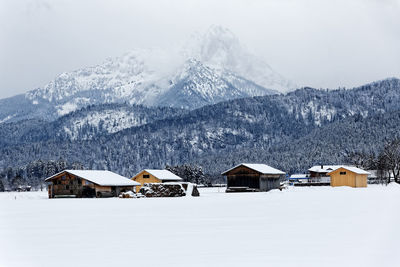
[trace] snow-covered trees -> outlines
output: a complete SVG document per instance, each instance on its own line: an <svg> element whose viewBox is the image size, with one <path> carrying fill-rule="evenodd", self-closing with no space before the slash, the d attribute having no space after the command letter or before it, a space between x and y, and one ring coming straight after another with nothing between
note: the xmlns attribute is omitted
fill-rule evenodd
<svg viewBox="0 0 400 267"><path fill-rule="evenodd" d="M29 163L26 166L22 167L13 168L9 167L0 172L0 181L2 177L9 183L10 189L14 189L20 186L27 185L32 186L36 188L43 188L44 179L63 170L68 168L79 169L83 169L83 164L77 162L69 163L65 159L60 158L59 160L52 161L48 161L36 160Z"/></svg>
<svg viewBox="0 0 400 267"><path fill-rule="evenodd" d="M196 165L184 164L185 165L181 165L171 166L167 165L165 168L183 179L185 182L189 182L197 184L202 184L206 185L212 182L205 176L201 167Z"/></svg>
<svg viewBox="0 0 400 267"><path fill-rule="evenodd" d="M373 153L367 153L362 151L350 152L348 156L348 161L355 166L370 170L377 170L378 181L381 183L390 183L392 178L396 183L400 183L399 176L400 178L400 138L396 137L385 144L383 148L379 152L377 156Z"/></svg>
<svg viewBox="0 0 400 267"><path fill-rule="evenodd" d="M191 111L166 108L148 108L137 106L128 107L118 104L92 106L69 114L53 122L25 121L20 123L0 124L0 154L5 156L0 160L0 168L13 167L9 176L15 177L16 166L25 166L37 159L49 161L62 157L71 162L81 162L89 169L109 169L126 176L131 176L145 168L162 168L167 164L173 166L186 164L202 166L203 173L211 175L211 179L221 179L220 172L242 162L258 162L272 165L289 173L303 172L313 165L320 164L334 164L353 163L347 162L349 153L356 152L376 155L383 148L386 141L399 135L400 131L400 80L389 79L350 90L318 90L310 88L304 88L287 94L239 99L207 106ZM102 114L102 119L107 119L105 115L114 110L118 111L129 109L143 124L112 133L99 129L98 125L119 127L122 121L111 117L101 124L81 124L73 135L66 134L65 128L73 131L75 123L94 114ZM43 167L32 165L26 171L30 181L35 180L37 169ZM57 167L50 165L45 173L52 173ZM356 165L365 163L358 161Z"/></svg>

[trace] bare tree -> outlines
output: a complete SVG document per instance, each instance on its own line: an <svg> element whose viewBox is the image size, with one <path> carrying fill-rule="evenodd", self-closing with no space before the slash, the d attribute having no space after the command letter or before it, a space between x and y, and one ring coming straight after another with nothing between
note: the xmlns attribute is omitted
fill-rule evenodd
<svg viewBox="0 0 400 267"><path fill-rule="evenodd" d="M380 157L382 161L383 168L389 170L393 175L395 183L399 183L400 169L400 139L396 138L387 144L384 148ZM389 182L390 180L390 174L389 176Z"/></svg>
<svg viewBox="0 0 400 267"><path fill-rule="evenodd" d="M383 150L379 155L376 161L377 170L377 174L378 182L381 184L386 184L390 183L390 170L389 170L386 157L384 155Z"/></svg>
<svg viewBox="0 0 400 267"><path fill-rule="evenodd" d="M375 169L377 164L377 160L375 155L372 153L360 152L356 151L352 151L347 153L347 162L358 167L360 167L366 169Z"/></svg>

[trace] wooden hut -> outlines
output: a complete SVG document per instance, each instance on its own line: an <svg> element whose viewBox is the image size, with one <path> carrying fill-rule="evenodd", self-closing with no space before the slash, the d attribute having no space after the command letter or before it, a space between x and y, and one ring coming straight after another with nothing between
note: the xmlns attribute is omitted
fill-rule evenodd
<svg viewBox="0 0 400 267"><path fill-rule="evenodd" d="M136 192L139 192L140 189L143 184L148 183L155 183L176 182L182 182L183 180L182 178L167 170L153 169L145 169L136 174L134 177L130 178L134 181L139 183L140 185L136 187Z"/></svg>
<svg viewBox="0 0 400 267"><path fill-rule="evenodd" d="M49 198L70 197L111 197L118 196L121 192L132 191L134 192L136 186L141 184L112 172L103 170L65 170L45 179L45 181L50 183L48 187Z"/></svg>
<svg viewBox="0 0 400 267"><path fill-rule="evenodd" d="M367 178L370 173L366 171L356 167L348 166L342 166L338 168L328 173L327 173L330 177L330 182L333 187L339 186L362 187L367 187Z"/></svg>
<svg viewBox="0 0 400 267"><path fill-rule="evenodd" d="M268 191L272 189L276 189L280 187L280 181L282 181L285 174L285 172L276 169L264 164L254 164L242 163L222 173L222 175L227 176L227 187L226 192L249 192L264 191Z"/></svg>

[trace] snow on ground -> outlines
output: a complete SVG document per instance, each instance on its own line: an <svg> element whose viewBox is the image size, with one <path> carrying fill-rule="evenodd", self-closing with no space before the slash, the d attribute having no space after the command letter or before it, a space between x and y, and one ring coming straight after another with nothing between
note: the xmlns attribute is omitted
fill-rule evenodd
<svg viewBox="0 0 400 267"><path fill-rule="evenodd" d="M200 189L201 196L197 198L117 199L47 199L46 192L0 193L0 266L212 266L364 266L400 266L398 253L400 246L400 211L398 204L400 197L400 185L383 186L371 185L367 188L333 188L329 187L293 188L280 192L276 190L266 193L225 193L223 188Z"/></svg>

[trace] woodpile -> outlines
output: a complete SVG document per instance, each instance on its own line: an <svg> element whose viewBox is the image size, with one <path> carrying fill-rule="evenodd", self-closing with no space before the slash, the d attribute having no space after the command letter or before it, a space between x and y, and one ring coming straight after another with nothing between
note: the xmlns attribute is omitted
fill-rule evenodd
<svg viewBox="0 0 400 267"><path fill-rule="evenodd" d="M186 193L182 185L178 183L150 183L148 184L146 183L141 187L140 192L142 194L146 197L181 197L186 195Z"/></svg>

